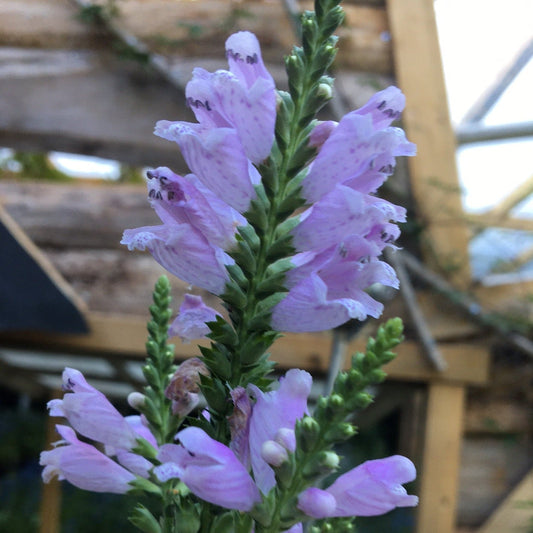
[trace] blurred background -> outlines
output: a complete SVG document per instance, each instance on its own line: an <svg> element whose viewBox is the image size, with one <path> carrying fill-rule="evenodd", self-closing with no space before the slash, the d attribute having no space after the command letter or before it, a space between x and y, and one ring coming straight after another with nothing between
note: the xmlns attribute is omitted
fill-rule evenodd
<svg viewBox="0 0 533 533"><path fill-rule="evenodd" d="M533 84L533 5L530 0L351 0L344 3L346 22L339 30L340 50L334 68L337 94L320 118L337 120L347 111L363 104L377 90L396 83L406 94L407 106L401 125L418 148L418 157L399 163L382 194L409 209L409 221L402 227L401 250L387 257L401 277L402 289L393 295L375 286L375 294L387 304L384 318L401 315L406 325L406 340L387 369L389 381L374 390L376 403L355 417L362 433L341 449L345 466L398 452L413 458L420 476L409 490L422 498L417 512L400 510L377 520L358 520L359 532L492 533L533 531L533 455L532 451L533 357L531 326L533 298L533 113L531 103ZM146 169L164 165L184 174L187 170L176 146L152 135L156 120L194 120L184 100L184 88L194 67L225 68L223 44L229 34L243 28L257 33L266 63L281 89L286 86L282 57L297 40L297 14L313 4L288 0L0 0L0 532L79 533L135 530L126 521L129 499L81 492L65 484L41 485L38 455L58 438L46 414L46 401L60 395L61 371L66 365L78 368L126 414L130 414L125 398L130 391L141 388L146 315L154 282L164 271L146 254L129 252L119 245L123 229L158 223L147 202L143 176ZM325 391L332 376L376 329L381 319L322 334L285 336L271 351L281 370L294 366L307 369L315 376L314 398ZM175 339L177 361L197 354L197 348ZM172 278L175 309L188 287ZM215 297L203 295L209 305L218 306Z"/></svg>

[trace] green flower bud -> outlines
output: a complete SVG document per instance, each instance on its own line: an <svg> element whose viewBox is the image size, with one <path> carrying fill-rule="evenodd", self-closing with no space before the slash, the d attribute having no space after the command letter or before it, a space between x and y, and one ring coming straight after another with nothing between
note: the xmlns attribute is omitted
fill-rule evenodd
<svg viewBox="0 0 533 533"><path fill-rule="evenodd" d="M320 83L318 87L318 90L317 95L320 99L327 100L325 101L330 100L333 96L333 89L331 85L326 83Z"/></svg>
<svg viewBox="0 0 533 533"><path fill-rule="evenodd" d="M300 421L299 426L300 441L299 443L302 449L307 452L312 450L316 443L318 439L320 431L320 426L316 420L312 417L306 416Z"/></svg>
<svg viewBox="0 0 533 533"><path fill-rule="evenodd" d="M339 456L334 451L323 451L314 455L309 462L305 466L302 471L303 478L311 479L334 471L338 468L340 460Z"/></svg>
<svg viewBox="0 0 533 533"><path fill-rule="evenodd" d="M343 412L345 409L345 402L342 396L338 394L331 394L328 398L328 409L335 414Z"/></svg>
<svg viewBox="0 0 533 533"><path fill-rule="evenodd" d="M354 436L357 432L357 428L352 424L347 422L343 422L334 426L334 427L327 431L324 437L328 443L336 443L344 441Z"/></svg>
<svg viewBox="0 0 533 533"><path fill-rule="evenodd" d="M363 409L365 408L372 403L373 399L373 397L369 394L365 392L359 392L351 401L351 405L352 405L354 409Z"/></svg>
<svg viewBox="0 0 533 533"><path fill-rule="evenodd" d="M140 504L138 504L133 510L130 517L129 516L129 521L139 529L145 533L161 533L161 528L157 520L147 508Z"/></svg>

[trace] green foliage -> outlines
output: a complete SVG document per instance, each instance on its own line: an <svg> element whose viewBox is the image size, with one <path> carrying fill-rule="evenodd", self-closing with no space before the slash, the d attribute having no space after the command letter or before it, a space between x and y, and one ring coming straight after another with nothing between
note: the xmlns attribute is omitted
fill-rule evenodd
<svg viewBox="0 0 533 533"><path fill-rule="evenodd" d="M1 175L7 177L17 176L24 179L41 180L56 182L70 182L74 179L58 170L51 162L46 153L20 152L15 152L15 154L2 163ZM14 167L16 170L10 170L10 167Z"/></svg>
<svg viewBox="0 0 533 533"><path fill-rule="evenodd" d="M147 363L142 369L147 382L145 389L145 402L139 409L146 417L150 425L151 429L159 444L172 442L174 436L180 423L180 419L172 414L171 405L171 400L165 396L165 391L175 370L174 359L174 346L167 344L169 323L172 313L169 307L171 301L170 290L170 282L166 276L161 276L156 284L153 296L154 303L150 307L150 313L152 318L147 325L149 336L146 344L147 356Z"/></svg>

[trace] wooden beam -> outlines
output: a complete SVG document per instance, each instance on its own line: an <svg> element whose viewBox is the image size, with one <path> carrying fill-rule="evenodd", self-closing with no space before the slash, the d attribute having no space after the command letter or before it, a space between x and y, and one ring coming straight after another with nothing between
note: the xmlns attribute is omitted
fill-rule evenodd
<svg viewBox="0 0 533 533"><path fill-rule="evenodd" d="M167 165L179 172L186 169L176 145L153 135L154 124L161 119L192 119L192 113L186 108L184 95L167 84L155 73L149 74L138 66L119 60L110 53L100 53L77 50L78 54L59 54L55 51L26 50L13 57L13 52L0 50L0 58L18 68L17 74L0 78L0 87L4 96L0 101L0 145L17 149L32 151L62 151L117 159L130 164L152 166ZM39 67L45 70L38 76Z"/></svg>
<svg viewBox="0 0 533 533"><path fill-rule="evenodd" d="M530 219L513 217L511 216L506 218L496 217L486 213L475 214L473 213L465 213L464 218L465 222L474 228L478 234L480 231L491 227L533 232L533 221Z"/></svg>
<svg viewBox="0 0 533 533"><path fill-rule="evenodd" d="M39 533L60 533L61 493L61 483L56 477L48 483L42 483L42 489L40 505L40 522ZM47 417L47 433L46 437L47 449L50 449L50 445L60 439L55 428L57 420L51 417ZM62 395L59 391L53 391L50 395L50 399L54 399Z"/></svg>
<svg viewBox="0 0 533 533"><path fill-rule="evenodd" d="M417 533L455 533L455 528L462 433L462 424L465 400L465 390L464 386L438 383L429 384L424 449L424 455L419 473L420 488L419 493L420 502L418 510Z"/></svg>
<svg viewBox="0 0 533 533"><path fill-rule="evenodd" d="M485 524L481 527L477 533L491 533L514 532L530 530L532 517L531 508L531 503L533 500L533 470L532 468L519 484L496 510Z"/></svg>
<svg viewBox="0 0 533 533"><path fill-rule="evenodd" d="M144 318L91 312L87 317L90 333L86 335L39 335L29 332L19 334L15 333L0 334L0 343L12 345L38 346L42 349L59 349L77 352L105 354L108 358L119 357L145 357L146 327ZM405 341L396 350L398 357L384 368L392 379L426 382L454 382L481 385L488 381L489 356L487 348L470 344L441 345L440 348L448 363L448 368L443 372L435 371L424 359L418 344L412 341ZM278 362L281 368L300 367L316 373L324 373L328 370L332 338L327 332L318 334L287 334L276 342L271 349L272 359ZM196 344L183 344L177 339L172 339L176 346L176 354L179 360L199 354ZM361 338L350 343L347 349L348 354L364 350L366 339ZM207 344L207 340L198 344Z"/></svg>
<svg viewBox="0 0 533 533"><path fill-rule="evenodd" d="M417 144L418 150L417 156L408 159L412 189L416 204L417 217L425 229L423 239L426 261L439 268L459 287L466 287L470 280L468 253L468 233L464 220L455 159L456 142L450 121L433 4L433 0L388 0L387 5L397 80L407 99L406 109L403 116L404 125L410 140Z"/></svg>

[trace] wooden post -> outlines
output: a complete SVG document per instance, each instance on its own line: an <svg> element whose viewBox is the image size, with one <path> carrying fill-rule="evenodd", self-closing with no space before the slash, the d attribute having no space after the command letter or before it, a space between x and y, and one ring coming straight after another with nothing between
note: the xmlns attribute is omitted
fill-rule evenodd
<svg viewBox="0 0 533 533"><path fill-rule="evenodd" d="M42 485L42 489L40 507L40 524L39 533L60 533L60 527L61 493L61 482L56 477L48 483ZM47 445L58 440L58 435L55 428L57 420L48 416L47 425L47 434L46 441ZM60 395L55 391L51 398L56 398Z"/></svg>
<svg viewBox="0 0 533 533"><path fill-rule="evenodd" d="M420 487L419 494L420 502L418 510L417 533L453 533L455 529L458 484L464 403L465 399L465 387L461 385L453 385L442 383L431 383L428 387L428 398L423 459L419 474Z"/></svg>
<svg viewBox="0 0 533 533"><path fill-rule="evenodd" d="M403 115L404 126L410 140L417 144L417 157L409 158L410 180L416 205L417 218L424 226L424 259L445 274L460 288L464 287L470 282L470 272L468 258L468 233L464 219L455 159L456 141L450 120L433 4L433 0L388 0L387 6L397 82L407 98L406 110Z"/></svg>

